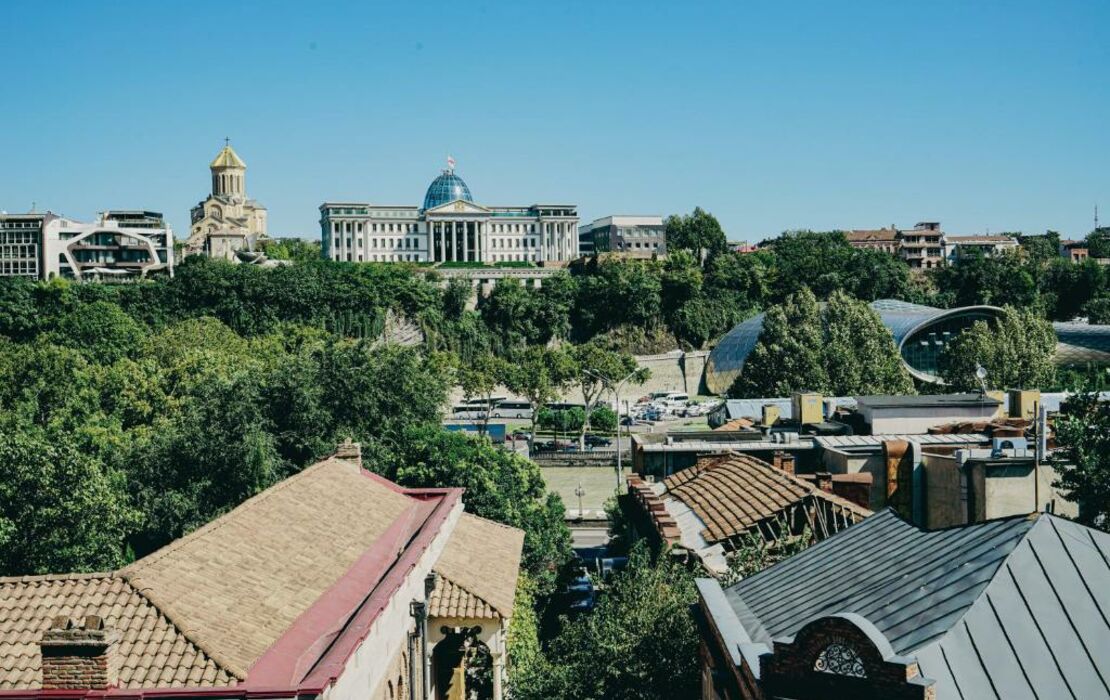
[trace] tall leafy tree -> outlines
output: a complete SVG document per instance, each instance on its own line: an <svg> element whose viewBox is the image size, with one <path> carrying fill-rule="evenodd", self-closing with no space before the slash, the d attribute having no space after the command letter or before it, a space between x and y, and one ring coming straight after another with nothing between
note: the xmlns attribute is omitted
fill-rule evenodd
<svg viewBox="0 0 1110 700"><path fill-rule="evenodd" d="M773 306L766 312L760 337L729 392L733 397L768 397L787 396L796 391L826 391L829 383L821 352L822 326L820 311L813 293L804 288L789 298L785 304Z"/></svg>
<svg viewBox="0 0 1110 700"><path fill-rule="evenodd" d="M567 351L539 346L531 346L519 352L510 360L509 369L505 378L505 384L510 391L525 398L530 402L532 409L530 445L535 442L535 430L540 408L556 399L570 387L576 375L576 367L573 359Z"/></svg>
<svg viewBox="0 0 1110 700"><path fill-rule="evenodd" d="M949 342L939 359L939 375L955 391L971 391L982 388L975 372L980 365L987 371L986 383L989 387L1001 389L1024 388L1049 388L1055 383L1055 365L1053 359L1057 342L1051 323L1031 310L1004 306L1001 318L993 323L979 321Z"/></svg>
<svg viewBox="0 0 1110 700"><path fill-rule="evenodd" d="M575 383L581 391L585 402L585 417L578 436L580 449L584 447L585 435L598 402L605 392L612 391L625 381L637 385L642 384L650 377L650 370L638 367L635 358L628 354L616 351L595 340L572 348L570 352L575 372Z"/></svg>
<svg viewBox="0 0 1110 700"><path fill-rule="evenodd" d="M543 659L530 658L531 664L514 672L514 696L525 698L550 698L554 700L665 700L697 697L699 688L698 633L691 609L697 598L693 575L665 553L654 561L641 541L631 550L627 568L616 575L601 595L593 613L571 620L550 643Z"/></svg>
<svg viewBox="0 0 1110 700"><path fill-rule="evenodd" d="M829 382L827 390L836 396L887 394L906 394L915 392L913 382L903 363L890 333L874 310L864 303L838 291L833 293L822 314L824 338L821 347L823 362Z"/></svg>
<svg viewBox="0 0 1110 700"><path fill-rule="evenodd" d="M465 397L469 399L483 399L485 408L480 421L480 432L484 435L487 431L492 409L492 398L499 385L503 384L508 373L508 369L504 360L488 352L476 356L468 362L460 363L456 372L459 386L462 390Z"/></svg>
<svg viewBox="0 0 1110 700"><path fill-rule="evenodd" d="M129 500L122 475L107 468L100 459L75 443L71 435L65 432L50 433L36 428L0 423L4 439L0 440L0 572L6 575L108 570L122 565L129 558L124 546L125 539L137 525L139 517Z"/></svg>
<svg viewBox="0 0 1110 700"><path fill-rule="evenodd" d="M727 252L727 238L717 219L713 215L697 206L690 215L671 215L665 221L665 226L668 251L687 251L693 254L700 262L707 258Z"/></svg>
<svg viewBox="0 0 1110 700"><path fill-rule="evenodd" d="M1059 476L1058 486L1064 488L1068 498L1079 504L1079 521L1104 530L1110 529L1110 404L1100 400L1095 381L1087 377L1080 385L1062 404L1054 425L1057 448L1051 458Z"/></svg>

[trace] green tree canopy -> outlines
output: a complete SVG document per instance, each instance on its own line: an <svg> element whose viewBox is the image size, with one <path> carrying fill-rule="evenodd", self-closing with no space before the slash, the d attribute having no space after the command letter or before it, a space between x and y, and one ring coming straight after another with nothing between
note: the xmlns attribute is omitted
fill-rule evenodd
<svg viewBox="0 0 1110 700"><path fill-rule="evenodd" d="M1007 389L1023 389L1046 388L1053 386L1055 381L1054 355L1057 342L1051 323L1031 310L1004 306L1001 318L993 324L978 321L947 344L939 359L939 375L953 391L973 391L982 388L975 372L980 365L987 371L986 383L990 388Z"/></svg>
<svg viewBox="0 0 1110 700"><path fill-rule="evenodd" d="M1105 530L1110 529L1110 404L1099 400L1096 381L1088 377L1062 404L1054 425L1057 449L1053 453L1052 462L1059 476L1057 486L1064 489L1069 499L1079 504L1079 522Z"/></svg>
<svg viewBox="0 0 1110 700"><path fill-rule="evenodd" d="M513 671L514 695L523 698L549 698L553 700L660 700L697 697L699 688L698 631L690 611L697 598L692 575L668 555L663 553L655 562L641 541L631 550L627 569L614 575L610 585L603 591L593 612L565 623L565 627L551 643L545 656L530 655L525 664Z"/></svg>
<svg viewBox="0 0 1110 700"><path fill-rule="evenodd" d="M855 299L838 290L832 294L822 314L823 339L821 345L821 352L828 381L827 391L836 396L914 393L914 385L890 333L876 312L863 302Z"/></svg>
<svg viewBox="0 0 1110 700"><path fill-rule="evenodd" d="M914 393L913 382L903 364L889 331L869 306L840 291L835 291L822 310L813 295L804 288L782 305L771 307L765 315L761 335L729 392L730 396L741 397L787 396L796 391L816 391L840 396L892 393L897 394Z"/></svg>
<svg viewBox="0 0 1110 700"><path fill-rule="evenodd" d="M716 217L697 206L690 215L673 215L666 218L665 225L667 248L669 252L686 251L693 254L698 260L724 253L727 249L727 238Z"/></svg>
<svg viewBox="0 0 1110 700"><path fill-rule="evenodd" d="M804 287L783 304L774 306L766 312L760 337L744 364L743 370L730 389L729 395L735 397L767 397L788 396L795 391L824 391L829 382L821 351L822 335L821 313L813 293Z"/></svg>
<svg viewBox="0 0 1110 700"><path fill-rule="evenodd" d="M0 423L4 438L0 443L0 574L38 574L75 571L101 571L116 568L129 560L123 543L138 523L138 514L129 501L122 475L107 468L103 462L78 445L64 432L50 433L29 427Z"/></svg>
<svg viewBox="0 0 1110 700"><path fill-rule="evenodd" d="M430 426L408 430L383 465L374 465L388 478L409 487L461 487L466 489L463 495L466 510L476 515L526 530L522 565L536 583L542 596L553 592L557 574L571 555L570 534L564 522L564 510L559 495L548 493L538 465L516 454L495 447L487 440Z"/></svg>

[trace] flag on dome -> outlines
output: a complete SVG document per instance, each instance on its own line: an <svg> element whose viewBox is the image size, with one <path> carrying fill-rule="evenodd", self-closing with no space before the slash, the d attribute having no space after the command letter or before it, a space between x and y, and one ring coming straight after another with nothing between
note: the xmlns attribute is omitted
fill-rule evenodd
<svg viewBox="0 0 1110 700"><path fill-rule="evenodd" d="M449 155L447 158L447 164L449 169L453 170L455 167L456 163L455 159L451 156Z"/></svg>

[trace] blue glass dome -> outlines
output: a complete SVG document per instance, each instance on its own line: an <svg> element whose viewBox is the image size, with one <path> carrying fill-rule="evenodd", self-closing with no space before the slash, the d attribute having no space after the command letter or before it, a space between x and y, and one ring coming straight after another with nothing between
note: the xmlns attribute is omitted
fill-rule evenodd
<svg viewBox="0 0 1110 700"><path fill-rule="evenodd" d="M470 191L465 182L450 169L443 171L429 186L426 193L423 206L424 209L430 209L455 200L473 201Z"/></svg>

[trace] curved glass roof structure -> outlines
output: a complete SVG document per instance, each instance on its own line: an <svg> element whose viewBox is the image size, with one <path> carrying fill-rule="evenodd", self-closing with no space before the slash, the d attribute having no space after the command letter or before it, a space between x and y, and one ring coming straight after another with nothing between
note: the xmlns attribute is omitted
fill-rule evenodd
<svg viewBox="0 0 1110 700"><path fill-rule="evenodd" d="M891 299L881 299L870 304L890 331L904 363L911 375L924 382L935 383L940 381L936 374L938 358L946 343L977 321L992 319L1002 312L1000 308L989 306L974 306L951 309L942 309ZM743 368L746 358L754 348L762 330L763 314L759 314L736 326L724 336L709 356L704 382L711 393L725 394ZM1106 341L1110 344L1109 326Z"/></svg>
<svg viewBox="0 0 1110 700"><path fill-rule="evenodd" d="M1084 365L1091 364L1110 365L1110 326L1075 323L1053 323L1058 341L1055 358L1058 365Z"/></svg>
<svg viewBox="0 0 1110 700"><path fill-rule="evenodd" d="M429 185L424 199L423 208L429 209L457 200L463 200L469 202L474 202L468 187L461 177L455 174L453 169L446 169Z"/></svg>

